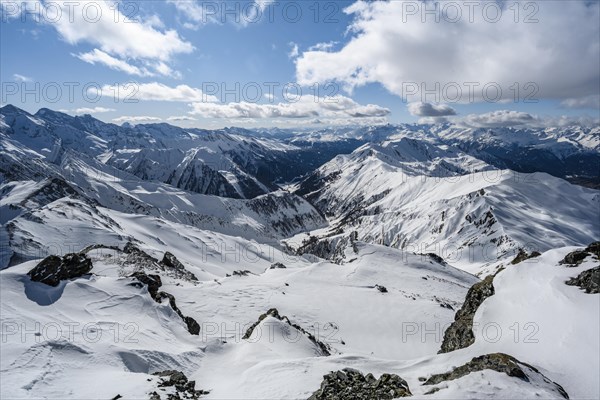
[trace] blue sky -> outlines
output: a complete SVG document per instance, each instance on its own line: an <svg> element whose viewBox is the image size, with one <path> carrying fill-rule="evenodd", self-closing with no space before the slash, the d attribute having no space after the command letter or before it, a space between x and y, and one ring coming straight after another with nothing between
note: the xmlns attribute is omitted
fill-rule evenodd
<svg viewBox="0 0 600 400"><path fill-rule="evenodd" d="M102 0L74 2L69 10L63 1L31 0L26 4L2 0L2 18L0 41L2 103L12 103L33 113L42 107L63 110L71 114L86 112L108 122L168 122L183 126L215 127L230 126L289 126L458 121L482 126L535 124L598 123L600 96L600 38L598 1L538 2L537 8L529 8L528 2L502 1L492 8L483 5L470 9L459 1L455 10L417 1L371 2L273 2L269 0L229 2L187 1L106 2ZM458 87L464 95L457 102L449 93ZM102 96L97 98L83 88L101 88ZM467 99L467 82L478 84ZM137 103L125 102L127 95L133 95ZM71 99L69 85L76 85ZM268 96L270 84L275 97ZM503 92L496 100L497 88Z"/></svg>

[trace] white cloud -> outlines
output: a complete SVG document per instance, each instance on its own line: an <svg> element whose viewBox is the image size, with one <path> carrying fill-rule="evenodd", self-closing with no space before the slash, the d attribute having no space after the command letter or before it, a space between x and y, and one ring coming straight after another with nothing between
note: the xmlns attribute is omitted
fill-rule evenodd
<svg viewBox="0 0 600 400"><path fill-rule="evenodd" d="M423 102L415 102L407 104L407 107L410 114L414 116L427 117L443 117L447 116L456 115L456 111L451 107L447 105L443 104L434 104Z"/></svg>
<svg viewBox="0 0 600 400"><path fill-rule="evenodd" d="M108 54L98 49L94 49L93 51L85 53L76 54L75 56L83 61L91 64L95 64L97 63L102 64L114 70L121 71L131 75L144 76L153 76L154 74L144 68L139 68L124 61L111 56Z"/></svg>
<svg viewBox="0 0 600 400"><path fill-rule="evenodd" d="M497 83L502 89L500 100L513 100L515 93L513 87L516 81L520 85L519 101L535 91L524 86L531 81L540 90L532 96L536 99L579 97L597 93L600 82L600 46L598 40L600 33L600 3L581 0L536 2L538 23L526 23L522 20L531 13L531 6L526 8L526 1L476 3L471 23L469 10L463 6L461 19L457 22L447 22L451 17L442 18L437 23L433 15L408 15L405 11L408 6L418 6L422 12L425 3L404 0L367 2L359 0L344 11L355 16L349 30L352 38L338 51L306 51L296 59L296 74L298 82L303 85L334 80L344 83L346 90L371 83L380 83L391 92L411 101L435 101L423 95L423 89L435 89L438 82L440 94L435 102L467 102L484 100L483 85ZM495 23L485 20L482 3L505 6L500 20ZM458 84L463 98L454 100L452 91L444 93L443 87L454 82ZM470 88L463 84L476 81L480 86L473 90L474 98L469 100ZM522 10L519 22L515 22L513 7ZM427 2L430 9L436 4L443 9L444 2ZM495 99L493 88L487 94L489 99ZM413 83L417 85L417 91L405 85Z"/></svg>
<svg viewBox="0 0 600 400"><path fill-rule="evenodd" d="M115 109L102 107L87 108L83 107L84 108L78 108L71 111L75 113L76 114L90 114L103 113L116 111Z"/></svg>
<svg viewBox="0 0 600 400"><path fill-rule="evenodd" d="M319 98L309 95L303 95L295 102L291 102L272 104L261 104L246 102L224 103L193 103L190 114L197 115L207 118L249 118L262 119L269 118L274 119L281 118L288 119L311 118L344 118L348 121L348 118L385 117L390 113L389 109L372 104L362 105L345 96L336 96Z"/></svg>
<svg viewBox="0 0 600 400"><path fill-rule="evenodd" d="M291 48L288 54L288 57L292 59L297 58L299 55L299 49L298 44L294 43L295 42L291 42L288 44Z"/></svg>
<svg viewBox="0 0 600 400"><path fill-rule="evenodd" d="M583 108L596 109L600 109L600 95L592 95L576 98L568 98L561 102L561 106L567 108Z"/></svg>
<svg viewBox="0 0 600 400"><path fill-rule="evenodd" d="M167 2L174 5L179 13L188 20L182 24L187 29L197 30L203 25L213 23L220 24L231 23L239 27L247 27L248 25L258 23L263 20L268 20L269 16L266 11L267 7L275 2L275 0L257 0L245 3L241 2L233 2L229 3L222 1L218 2L182 0L168 0Z"/></svg>
<svg viewBox="0 0 600 400"><path fill-rule="evenodd" d="M332 49L338 42L334 41L329 41L331 42L326 42L318 43L308 48L308 51L328 51Z"/></svg>
<svg viewBox="0 0 600 400"><path fill-rule="evenodd" d="M136 15L135 19L129 19L121 12L117 2L106 0L81 0L77 2L62 0L31 1L27 8L19 7L19 10L28 9L27 16L31 17L31 10L39 10L35 18L41 23L53 26L65 42L74 45L83 43L92 44L95 48L91 51L77 56L87 63L98 63L120 71L139 76L149 76L148 70L164 75L175 76L175 72L168 70L167 64L174 55L193 52L194 47L174 30L162 29L163 23L155 14L144 19ZM3 10L7 7L8 2L3 2Z"/></svg>
<svg viewBox="0 0 600 400"><path fill-rule="evenodd" d="M119 101L130 100L150 101L187 102L215 102L219 100L215 96L204 94L201 89L191 87L187 85L179 85L172 87L158 82L144 83L135 83L124 83L116 85L104 85L101 89L102 96L115 97ZM90 91L95 91L93 87Z"/></svg>
<svg viewBox="0 0 600 400"><path fill-rule="evenodd" d="M126 122L131 123L147 123L160 122L161 118L149 116L122 116L114 119L112 120L116 123L122 123Z"/></svg>
<svg viewBox="0 0 600 400"><path fill-rule="evenodd" d="M459 120L459 124L477 128L487 128L513 126L529 126L533 125L537 126L543 124L537 116L524 112L504 110L499 110L497 111L481 114L470 114Z"/></svg>
<svg viewBox="0 0 600 400"><path fill-rule="evenodd" d="M15 81L22 82L31 82L32 80L32 78L19 74L13 74L13 78Z"/></svg>
<svg viewBox="0 0 600 400"><path fill-rule="evenodd" d="M189 116L172 116L167 118L167 121L175 122L180 121L197 121L197 119Z"/></svg>

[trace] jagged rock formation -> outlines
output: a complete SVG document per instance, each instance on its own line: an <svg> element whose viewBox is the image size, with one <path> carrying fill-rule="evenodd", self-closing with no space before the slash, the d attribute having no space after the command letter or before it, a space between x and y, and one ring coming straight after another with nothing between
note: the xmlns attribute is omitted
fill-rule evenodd
<svg viewBox="0 0 600 400"><path fill-rule="evenodd" d="M287 267L283 264L279 262L276 262L270 266L270 269L286 269Z"/></svg>
<svg viewBox="0 0 600 400"><path fill-rule="evenodd" d="M494 295L493 276L490 275L482 281L477 283L470 288L468 292L464 303L460 310L456 313L454 322L450 326L445 332L442 344L441 349L438 353L445 353L467 347L474 343L475 338L472 329L474 316L478 308L486 298Z"/></svg>
<svg viewBox="0 0 600 400"><path fill-rule="evenodd" d="M34 268L27 273L32 281L39 282L52 286L58 286L61 280L74 279L88 273L92 270L92 262L85 254L77 253L73 253L63 256L62 258L54 255L49 256L44 259Z"/></svg>
<svg viewBox="0 0 600 400"><path fill-rule="evenodd" d="M600 293L600 265L591 269L582 272L576 277L572 278L565 282L568 285L573 286L577 286L589 294L595 294Z"/></svg>
<svg viewBox="0 0 600 400"><path fill-rule="evenodd" d="M281 316L276 308L271 308L265 313L260 315L257 321L250 326L247 330L242 338L248 340L251 336L253 332L260 323L266 318L270 316L286 323L292 327L296 329L308 337L309 340L318 347L322 355L327 356L331 355L330 346L320 341L312 334L308 332L300 326L291 322L287 316Z"/></svg>
<svg viewBox="0 0 600 400"><path fill-rule="evenodd" d="M568 395L564 389L558 384L548 379L534 367L528 364L522 362L509 355L501 353L493 353L474 358L465 364L456 368L449 372L430 376L424 381L423 385L435 385L445 381L455 380L465 376L473 372L477 372L486 369L492 370L520 379L525 382L531 382L523 367L525 367L541 376L545 382L553 384L554 390L562 397L568 399ZM429 394L433 393L435 391L430 391Z"/></svg>
<svg viewBox="0 0 600 400"><path fill-rule="evenodd" d="M320 387L308 400L351 400L362 399L366 400L375 399L392 399L411 396L412 394L406 381L397 375L384 373L378 380L370 373L364 375L359 371L350 368L346 368L341 371L335 371L323 376L323 380Z"/></svg>

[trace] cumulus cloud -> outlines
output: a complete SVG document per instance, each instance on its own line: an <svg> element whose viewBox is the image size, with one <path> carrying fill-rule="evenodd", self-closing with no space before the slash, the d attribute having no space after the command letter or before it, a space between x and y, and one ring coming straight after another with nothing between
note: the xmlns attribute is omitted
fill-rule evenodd
<svg viewBox="0 0 600 400"><path fill-rule="evenodd" d="M84 43L93 45L94 49L89 52L77 55L77 57L88 63L98 63L123 72L146 77L148 70L166 76L167 65L174 55L193 52L194 48L191 43L186 41L174 30L162 29L163 24L158 17L152 16L143 20L138 16L134 19L128 19L112 1L82 0L76 2L61 0L44 1L30 1L26 7L19 7L18 10L27 10L27 17L33 15L38 22L54 27L64 41L73 45ZM169 71L168 76L177 76L175 72ZM18 13L10 13L11 17L18 17ZM8 6L3 5L3 10Z"/></svg>
<svg viewBox="0 0 600 400"><path fill-rule="evenodd" d="M542 125L542 121L537 116L524 112L505 110L500 110L482 114L471 114L466 116L459 121L459 124L476 128L488 128L514 126Z"/></svg>
<svg viewBox="0 0 600 400"><path fill-rule="evenodd" d="M308 48L308 51L328 51L332 49L338 42L334 41L329 41L331 42L326 42L318 43Z"/></svg>
<svg viewBox="0 0 600 400"><path fill-rule="evenodd" d="M122 116L114 119L112 120L116 123L126 123L124 122L133 123L147 123L160 122L161 118L150 116Z"/></svg>
<svg viewBox="0 0 600 400"><path fill-rule="evenodd" d="M427 117L442 117L456 115L456 111L451 107L447 105L443 104L434 104L423 102L414 102L408 104L407 107L410 114L414 116Z"/></svg>
<svg viewBox="0 0 600 400"><path fill-rule="evenodd" d="M567 108L575 108L580 109L584 108L595 109L600 109L600 95L592 95L583 97L575 98L570 98L566 99L561 102L561 106Z"/></svg>
<svg viewBox="0 0 600 400"><path fill-rule="evenodd" d="M371 117L384 117L391 113L389 109L372 104L362 105L345 96L319 97L304 95L295 102L283 102L275 104L262 104L246 102L218 103L193 103L191 114L197 115L207 118L249 118L262 119L269 118L274 119L281 118L290 119L313 118L326 118L330 119L339 118L350 118L357 119Z"/></svg>
<svg viewBox="0 0 600 400"><path fill-rule="evenodd" d="M437 92L436 102L460 102L513 100L515 96L514 83L520 87L519 101L530 95L536 99L551 98L574 98L596 94L600 83L600 47L597 40L600 35L600 3L581 0L562 2L551 1L535 2L539 9L535 15L538 23L524 23L527 1L495 2L484 3L503 8L500 20L492 23L483 10L482 3L476 3L473 13L462 7L462 17L457 21L448 11L444 14L444 3L399 1L358 1L343 11L355 17L348 30L352 38L338 51L310 50L302 53L296 60L296 75L299 83L305 85L333 80L343 83L346 90L372 83L379 83L393 93L410 101L434 101L423 94L430 90ZM432 15L423 15L424 6L432 9L437 4L439 21ZM522 11L517 23L511 9L516 7ZM417 7L417 15L409 15L406 7ZM502 92L496 99L495 84L501 88ZM474 82L480 85L471 89L466 83ZM485 92L484 85L495 85L489 91ZM530 81L534 85L525 87Z"/></svg>
<svg viewBox="0 0 600 400"><path fill-rule="evenodd" d="M219 100L215 96L206 94L200 89L184 85L179 85L172 87L158 82L144 83L135 83L131 82L114 85L104 85L101 89L101 95L108 97L116 97L116 101L157 101L180 102L215 102ZM91 87L90 91L92 96L97 95L97 89Z"/></svg>

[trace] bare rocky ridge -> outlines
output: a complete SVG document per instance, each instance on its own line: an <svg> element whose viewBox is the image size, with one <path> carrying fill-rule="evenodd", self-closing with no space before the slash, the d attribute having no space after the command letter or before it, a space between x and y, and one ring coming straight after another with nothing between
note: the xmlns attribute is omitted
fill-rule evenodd
<svg viewBox="0 0 600 400"><path fill-rule="evenodd" d="M482 281L477 283L470 288L468 292L463 306L459 309L455 315L455 320L444 333L444 338L442 343L441 350L437 353L446 353L463 348L467 347L474 343L475 339L472 329L474 316L478 308L483 302L487 298L494 295L493 276L490 275Z"/></svg>
<svg viewBox="0 0 600 400"><path fill-rule="evenodd" d="M555 392L563 398L568 399L569 397L565 390L558 384L548 379L534 367L528 364L522 362L509 355L501 353L494 353L476 357L465 364L455 368L451 371L446 373L432 375L428 378L419 378L425 381L422 385L436 385L443 382L458 379L472 373L488 369L508 375L526 382L530 382L530 378L525 371L537 374L547 383L551 384ZM425 394L431 394L438 390L435 389Z"/></svg>

